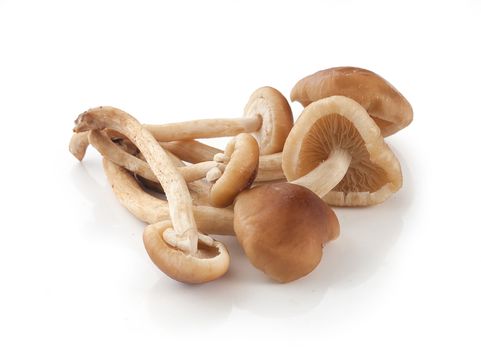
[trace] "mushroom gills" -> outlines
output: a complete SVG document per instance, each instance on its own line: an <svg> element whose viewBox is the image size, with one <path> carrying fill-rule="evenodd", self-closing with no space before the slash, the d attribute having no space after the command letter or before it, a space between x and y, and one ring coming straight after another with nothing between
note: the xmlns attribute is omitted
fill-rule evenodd
<svg viewBox="0 0 481 350"><path fill-rule="evenodd" d="M355 192L375 192L383 187L389 180L386 171L379 166L371 162L369 153L361 136L355 127L350 121L338 114L329 114L314 123L306 137L302 142L299 162L301 175L307 174L316 167L312 164L318 164L328 159L331 152L341 149L347 151L352 157L351 163L344 177L333 189L333 191L346 193Z"/></svg>

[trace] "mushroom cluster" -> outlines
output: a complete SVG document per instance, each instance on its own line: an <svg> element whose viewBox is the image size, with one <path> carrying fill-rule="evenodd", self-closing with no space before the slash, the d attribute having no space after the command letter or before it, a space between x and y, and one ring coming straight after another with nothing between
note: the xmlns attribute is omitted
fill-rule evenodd
<svg viewBox="0 0 481 350"><path fill-rule="evenodd" d="M325 245L339 236L340 226L335 213L329 205L358 207L382 203L402 187L401 164L383 139L409 125L413 116L412 108L404 96L382 77L368 70L352 67L337 67L320 71L300 80L291 91L290 99L301 103L304 109L294 123L290 104L279 91L271 87L258 88L249 99L240 119L208 119L160 125L142 124L126 112L113 107L99 107L88 110L77 117L69 151L79 160L83 159L88 145L92 145L103 157L104 171L118 200L137 218L148 224L143 233L143 241L149 257L158 268L173 279L187 283L203 283L217 279L228 271L230 258L227 247L212 235L235 235L250 262L272 279L283 283L299 279L314 270L321 260ZM231 137L224 151L195 140L196 138Z"/></svg>

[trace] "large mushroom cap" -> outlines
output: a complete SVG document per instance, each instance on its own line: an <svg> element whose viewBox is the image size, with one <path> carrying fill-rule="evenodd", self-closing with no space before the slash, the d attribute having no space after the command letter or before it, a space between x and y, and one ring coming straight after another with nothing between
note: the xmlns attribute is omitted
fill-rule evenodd
<svg viewBox="0 0 481 350"><path fill-rule="evenodd" d="M382 138L380 130L361 105L352 99L342 96L332 96L312 103L304 109L287 138L282 156L282 167L287 179L291 181L304 176L328 158L331 152L335 150L346 150L352 157L351 163L344 178L323 198L329 205L348 206L360 206L376 204L382 202L402 186L402 176L399 162Z"/></svg>
<svg viewBox="0 0 481 350"><path fill-rule="evenodd" d="M258 89L254 91L246 105L244 111L244 116L250 118L255 118L260 116L262 120L261 128L257 132L253 133L259 143L260 153L263 155L281 152L283 148L285 140L293 124L293 120L292 111L287 100L279 91L274 88L266 86Z"/></svg>
<svg viewBox="0 0 481 350"><path fill-rule="evenodd" d="M212 240L212 245L207 245L200 240L197 253L195 255L190 255L169 245L164 241L163 232L173 226L170 221L163 221L161 222L147 226L144 232L143 239L145 247L149 256L156 266L170 277L178 281L192 284L208 282L216 279L222 276L228 270L230 258L227 249L219 242Z"/></svg>
<svg viewBox="0 0 481 350"><path fill-rule="evenodd" d="M323 244L337 237L339 233L339 225L336 215L319 197L309 190L301 186L287 183L279 183L260 186L245 191L238 196L235 203L234 229L241 245L252 264L272 278L280 282L288 282L304 276L313 270L321 260Z"/></svg>
<svg viewBox="0 0 481 350"><path fill-rule="evenodd" d="M305 107L312 102L329 96L340 95L352 98L364 107L380 128L384 137L388 136L395 133L410 124L413 118L413 111L411 105L406 99L396 88L383 78L375 73L365 69L353 67L336 67L317 72L300 80L294 87L291 92L291 100L300 102Z"/></svg>
<svg viewBox="0 0 481 350"><path fill-rule="evenodd" d="M231 205L238 194L247 188L249 188L255 179L257 174L259 159L259 147L254 137L249 134L242 133L232 138L226 147L224 154L229 160L221 177L212 185L209 196L209 201L212 206L221 208Z"/></svg>

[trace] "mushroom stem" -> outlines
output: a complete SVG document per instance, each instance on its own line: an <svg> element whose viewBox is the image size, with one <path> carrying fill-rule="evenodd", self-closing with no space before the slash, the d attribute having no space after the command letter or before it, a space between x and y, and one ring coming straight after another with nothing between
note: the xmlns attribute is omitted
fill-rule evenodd
<svg viewBox="0 0 481 350"><path fill-rule="evenodd" d="M137 120L125 112L112 107L100 107L83 112L77 119L75 125L74 132L79 132L93 130L111 129L121 133L131 140L141 152L165 191L169 206L170 215L173 227L177 234L177 239L176 246L180 248L187 253L194 255L197 250L198 233L193 214L192 201L185 181L172 162L168 155L158 143L149 131L144 128Z"/></svg>
<svg viewBox="0 0 481 350"><path fill-rule="evenodd" d="M200 138L209 138L229 136L234 136L240 133L249 133L257 131L261 128L262 122L262 117L258 114L256 117L224 119L207 119L159 125L144 125L158 141L167 141L188 140Z"/></svg>
<svg viewBox="0 0 481 350"><path fill-rule="evenodd" d="M126 168L126 169L135 173L150 181L159 182L159 181L146 162L126 152L117 145L104 133L98 130L93 130L89 132L88 139L91 145L95 147L99 152L102 155L116 164ZM181 167L177 167L177 169L184 178L187 183L204 178L208 171L217 166L217 162L213 161L208 161Z"/></svg>
<svg viewBox="0 0 481 350"><path fill-rule="evenodd" d="M164 200L155 197L144 191L131 173L105 158L103 158L103 163L104 171L115 195L122 205L137 218L142 221L151 224L166 220L169 220L169 204ZM195 219L200 231L211 234L224 235L233 235L233 213L232 209L214 208L210 206L198 205L194 205L193 208Z"/></svg>
<svg viewBox="0 0 481 350"><path fill-rule="evenodd" d="M197 163L212 160L215 154L223 152L216 148L200 142L195 140L181 140L183 141L160 142L160 145L165 149L175 154L184 161L191 163Z"/></svg>
<svg viewBox="0 0 481 350"><path fill-rule="evenodd" d="M292 183L308 188L322 198L338 184L344 177L350 165L352 157L349 152L343 149L333 149L330 153L328 158L307 174L291 182Z"/></svg>

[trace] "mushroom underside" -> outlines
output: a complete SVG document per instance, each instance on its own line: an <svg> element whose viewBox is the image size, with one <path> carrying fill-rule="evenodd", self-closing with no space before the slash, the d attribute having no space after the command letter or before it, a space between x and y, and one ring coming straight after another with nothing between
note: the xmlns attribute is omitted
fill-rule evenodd
<svg viewBox="0 0 481 350"><path fill-rule="evenodd" d="M381 189L386 183L390 182L389 177L384 169L371 161L370 154L367 149L365 142L352 122L338 114L330 114L316 121L312 126L306 137L302 142L299 163L298 175L302 176L314 169L316 165L328 159L330 154L333 150L340 149L348 151L352 156L352 160L350 166L342 180L334 187L332 191L345 193L358 192L375 192Z"/></svg>

